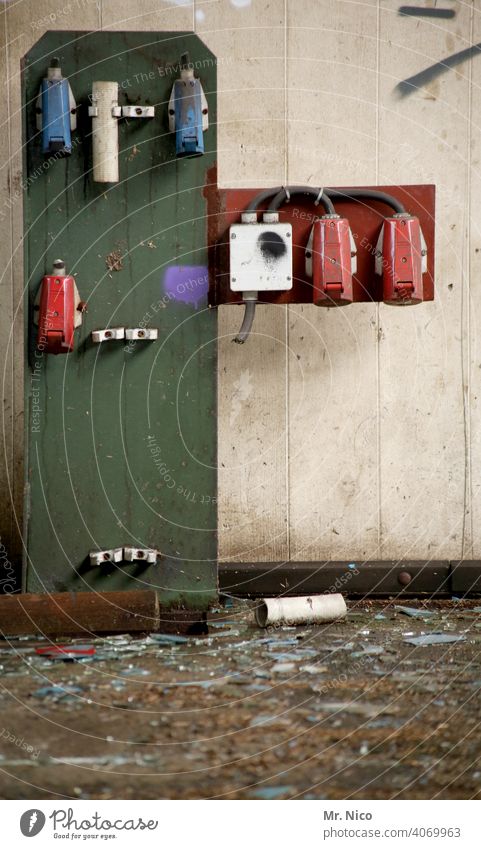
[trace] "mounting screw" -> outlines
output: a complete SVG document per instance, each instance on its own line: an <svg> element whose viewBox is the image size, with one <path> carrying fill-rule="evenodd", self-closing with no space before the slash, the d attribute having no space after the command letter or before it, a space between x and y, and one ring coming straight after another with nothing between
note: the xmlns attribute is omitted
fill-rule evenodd
<svg viewBox="0 0 481 849"><path fill-rule="evenodd" d="M398 574L398 582L403 586L408 586L412 580L412 576L409 572L405 571L403 571Z"/></svg>
<svg viewBox="0 0 481 849"><path fill-rule="evenodd" d="M235 239L236 238L236 234L234 233L231 234L231 239Z"/></svg>

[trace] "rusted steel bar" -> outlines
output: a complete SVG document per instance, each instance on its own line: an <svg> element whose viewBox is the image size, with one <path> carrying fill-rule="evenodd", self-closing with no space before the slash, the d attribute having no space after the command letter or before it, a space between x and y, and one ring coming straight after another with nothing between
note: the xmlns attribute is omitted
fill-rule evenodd
<svg viewBox="0 0 481 849"><path fill-rule="evenodd" d="M29 593L0 597L0 636L11 636L23 634L43 634L51 636L72 634L117 633L159 630L160 617L158 596L155 591L136 591L91 592L43 594L33 594Z"/></svg>

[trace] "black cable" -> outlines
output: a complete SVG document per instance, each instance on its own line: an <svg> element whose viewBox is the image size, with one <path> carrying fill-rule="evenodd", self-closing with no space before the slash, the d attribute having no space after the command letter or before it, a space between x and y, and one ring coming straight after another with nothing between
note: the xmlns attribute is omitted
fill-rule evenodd
<svg viewBox="0 0 481 849"><path fill-rule="evenodd" d="M281 188L271 202L268 209L269 212L276 212L285 201L293 195L307 195L314 198L318 203L322 203L327 214L337 214L330 197L318 188L306 186L290 186Z"/></svg>
<svg viewBox="0 0 481 849"><path fill-rule="evenodd" d="M406 213L404 205L395 197L385 192L373 190L363 189L349 188L343 191L330 188L325 188L325 195L336 200L348 200L362 198L375 200L383 203L394 209L396 213Z"/></svg>
<svg viewBox="0 0 481 849"><path fill-rule="evenodd" d="M260 193L250 201L248 206L245 210L246 213L253 213L257 212L258 208L263 202L277 194L281 191L281 187L276 187L267 189Z"/></svg>
<svg viewBox="0 0 481 849"><path fill-rule="evenodd" d="M244 344L246 341L251 331L254 320L256 307L256 300L247 300L245 303L245 309L243 321L239 332L233 341L238 344Z"/></svg>

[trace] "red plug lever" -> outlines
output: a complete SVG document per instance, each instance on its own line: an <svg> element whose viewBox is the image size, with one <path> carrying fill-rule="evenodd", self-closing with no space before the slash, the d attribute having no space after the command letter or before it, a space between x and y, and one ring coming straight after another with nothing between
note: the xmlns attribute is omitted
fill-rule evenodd
<svg viewBox="0 0 481 849"><path fill-rule="evenodd" d="M80 301L74 277L65 274L65 266L62 260L57 260L54 264L52 274L44 277L41 285L38 309L38 326L37 347L47 353L58 354L71 352L74 348L74 330L81 322L81 313L78 309Z"/></svg>
<svg viewBox="0 0 481 849"><path fill-rule="evenodd" d="M383 288L383 301L388 304L395 305L413 305L423 301L423 282L422 275L427 269L427 254L426 245L420 225L419 219L406 213L399 213L390 218L386 218L382 227L376 251L376 273L382 276Z"/></svg>
<svg viewBox="0 0 481 849"><path fill-rule="evenodd" d="M325 215L315 221L310 236L306 252L306 273L313 278L313 301L316 305L329 307L347 305L353 301L353 290L352 275L356 270L356 249L350 229L348 220L335 215Z"/></svg>

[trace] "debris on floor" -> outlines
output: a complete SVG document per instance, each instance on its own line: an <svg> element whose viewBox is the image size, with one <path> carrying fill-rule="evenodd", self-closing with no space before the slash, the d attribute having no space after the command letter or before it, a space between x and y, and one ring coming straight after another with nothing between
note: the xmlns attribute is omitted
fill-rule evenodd
<svg viewBox="0 0 481 849"><path fill-rule="evenodd" d="M481 612L478 602L430 600L428 610L421 601L403 609L393 603L369 600L350 602L346 618L298 627L278 624L259 631L254 619L255 602L229 600L229 605L211 613L208 636L182 636L156 633L75 639L43 640L36 636L16 637L0 642L2 726L0 730L0 794L2 798L100 799L135 798L329 799L410 798L481 798L477 761L481 758L479 719Z"/></svg>
<svg viewBox="0 0 481 849"><path fill-rule="evenodd" d="M432 634L413 636L406 637L405 641L413 645L418 646L436 645L439 644L453 643L465 640L465 635L460 635L441 633L432 633Z"/></svg>

